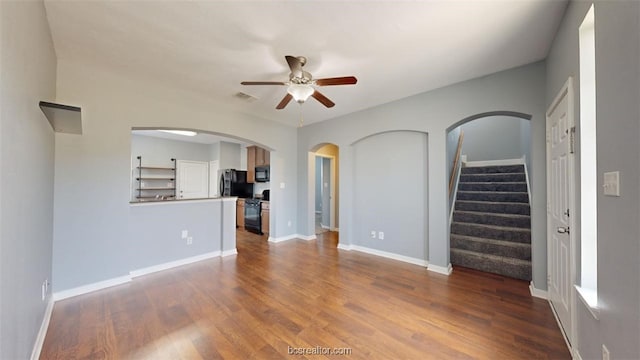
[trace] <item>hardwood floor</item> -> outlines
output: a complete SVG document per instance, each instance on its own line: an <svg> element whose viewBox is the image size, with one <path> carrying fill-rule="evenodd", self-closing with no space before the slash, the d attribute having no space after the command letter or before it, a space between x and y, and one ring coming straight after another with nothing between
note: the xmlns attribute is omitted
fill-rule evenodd
<svg viewBox="0 0 640 360"><path fill-rule="evenodd" d="M526 282L457 267L450 277L430 272L421 267L361 253L337 250L337 233L325 233L314 241L295 240L269 245L264 237L245 232L238 232L238 256L212 259L134 279L131 283L56 302L40 359L241 359L318 358L312 355L290 355L294 348L342 348L351 355L326 357L333 358L402 359L432 359L465 358L492 359L540 358L569 359L570 355L547 302L530 296Z"/></svg>

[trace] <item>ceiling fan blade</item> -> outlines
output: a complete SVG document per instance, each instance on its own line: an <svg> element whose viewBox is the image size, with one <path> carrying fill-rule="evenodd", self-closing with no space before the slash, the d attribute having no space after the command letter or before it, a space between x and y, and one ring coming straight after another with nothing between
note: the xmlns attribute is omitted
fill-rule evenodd
<svg viewBox="0 0 640 360"><path fill-rule="evenodd" d="M285 108L287 105L292 99L293 98L291 94L287 93L283 99L281 101L275 108L279 110Z"/></svg>
<svg viewBox="0 0 640 360"><path fill-rule="evenodd" d="M357 78L353 76L348 76L344 77L338 77L332 78L316 79L314 83L318 86L342 85L352 85L357 83Z"/></svg>
<svg viewBox="0 0 640 360"><path fill-rule="evenodd" d="M302 67L303 65L298 57L286 55L285 57L291 71L294 77L302 78Z"/></svg>
<svg viewBox="0 0 640 360"><path fill-rule="evenodd" d="M240 83L243 85L286 85L286 83L285 82L265 81L244 81Z"/></svg>
<svg viewBox="0 0 640 360"><path fill-rule="evenodd" d="M332 102L332 101L322 94L316 90L311 96L313 97L321 103L328 108L330 108L334 106L336 104Z"/></svg>

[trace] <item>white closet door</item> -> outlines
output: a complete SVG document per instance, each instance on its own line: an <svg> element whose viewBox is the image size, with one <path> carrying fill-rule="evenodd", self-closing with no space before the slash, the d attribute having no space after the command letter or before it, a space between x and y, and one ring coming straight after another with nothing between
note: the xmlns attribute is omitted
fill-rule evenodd
<svg viewBox="0 0 640 360"><path fill-rule="evenodd" d="M184 160L177 160L177 199L207 198L209 190L209 166L208 162Z"/></svg>

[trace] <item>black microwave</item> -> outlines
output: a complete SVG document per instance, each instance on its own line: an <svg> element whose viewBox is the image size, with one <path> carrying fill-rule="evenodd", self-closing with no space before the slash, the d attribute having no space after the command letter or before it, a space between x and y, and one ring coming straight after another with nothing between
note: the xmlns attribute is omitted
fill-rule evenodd
<svg viewBox="0 0 640 360"><path fill-rule="evenodd" d="M269 182L270 180L270 167L268 166L257 166L259 167L255 167L255 181L258 182Z"/></svg>

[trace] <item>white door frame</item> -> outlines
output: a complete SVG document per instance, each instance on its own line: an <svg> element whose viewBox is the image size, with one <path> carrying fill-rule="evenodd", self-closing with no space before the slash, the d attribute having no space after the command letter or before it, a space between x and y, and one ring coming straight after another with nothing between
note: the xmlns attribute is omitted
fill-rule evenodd
<svg viewBox="0 0 640 360"><path fill-rule="evenodd" d="M576 241L575 236L576 222L574 214L576 213L575 174L575 160L574 151L569 154L568 176L569 192L569 206L572 213L569 217L569 241L571 248L569 255L569 278L570 284L569 295L570 309L569 316L570 338L562 331L563 336L573 357L575 357L575 342L577 329L576 318L576 296L575 292L576 276ZM562 99L566 96L568 104L567 116L569 121L568 128L571 136L578 136L575 132L574 100L573 77L569 77L550 105L546 113L546 150L547 206L547 289L549 289L550 276L551 247L549 243L552 231L558 231L552 228L549 212L551 204L551 186L550 179L551 173L550 168L551 164L550 143L550 116ZM562 326L549 297L549 302L553 313L560 327Z"/></svg>
<svg viewBox="0 0 640 360"><path fill-rule="evenodd" d="M330 222L329 226L331 231L336 231L338 230L335 225L336 214L335 207L335 195L336 173L336 160L335 156L322 154L314 154L314 159L318 157L330 159L330 167L331 171L330 182L329 187L330 185ZM315 169L314 165L314 172L313 181L315 185L316 178ZM315 200L315 186L312 188L314 189L313 197ZM314 214L315 212L315 206L314 208Z"/></svg>

